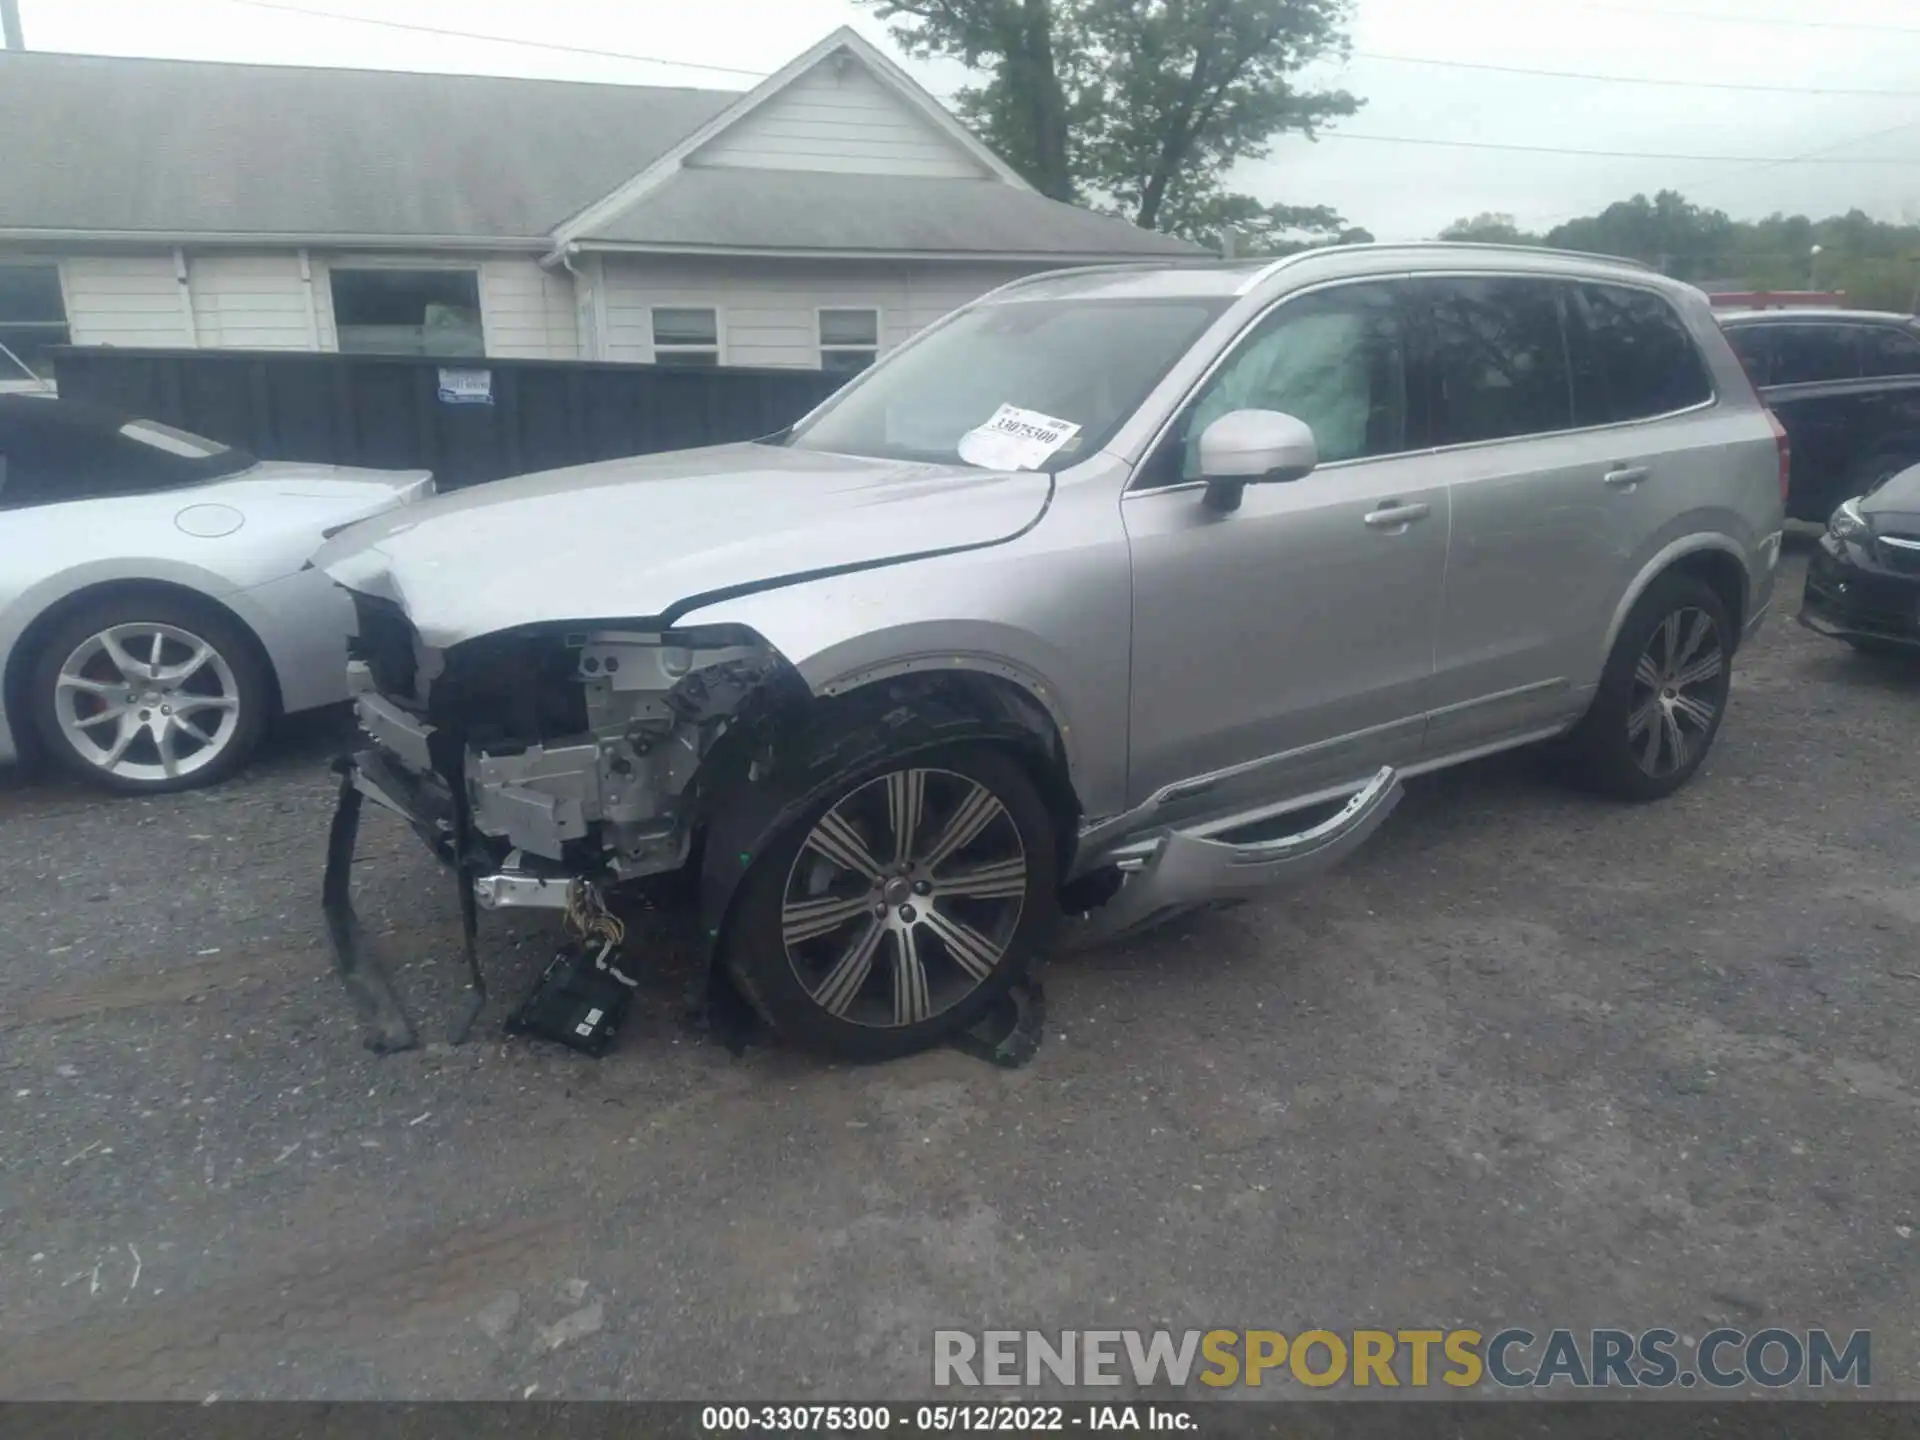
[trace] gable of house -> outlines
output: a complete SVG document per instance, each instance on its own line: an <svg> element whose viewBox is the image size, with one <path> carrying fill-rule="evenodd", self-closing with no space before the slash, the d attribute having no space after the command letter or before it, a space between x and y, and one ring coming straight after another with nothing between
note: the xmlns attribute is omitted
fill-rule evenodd
<svg viewBox="0 0 1920 1440"><path fill-rule="evenodd" d="M843 63L837 57L806 71L766 102L686 157L685 167L841 172L980 179L988 174L985 168L866 67L848 55Z"/></svg>
<svg viewBox="0 0 1920 1440"><path fill-rule="evenodd" d="M967 130L927 92L857 33L843 26L622 185L557 226L555 255L580 249L762 254L1089 260L1204 254L1188 241L1138 228L1120 219L1043 197Z"/></svg>

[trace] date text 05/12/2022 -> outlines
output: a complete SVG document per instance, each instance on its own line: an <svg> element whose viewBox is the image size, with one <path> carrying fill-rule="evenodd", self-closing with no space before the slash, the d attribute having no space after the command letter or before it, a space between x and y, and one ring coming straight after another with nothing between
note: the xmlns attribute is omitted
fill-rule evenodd
<svg viewBox="0 0 1920 1440"><path fill-rule="evenodd" d="M1071 1430L1110 1431L1197 1432L1201 1427L1194 1407L1138 1402L1104 1404L1082 1402L1074 1404L906 1403L851 1405L719 1405L702 1407L700 1419L703 1433L782 1433L809 1432L880 1433L899 1428L903 1433L1063 1433Z"/></svg>

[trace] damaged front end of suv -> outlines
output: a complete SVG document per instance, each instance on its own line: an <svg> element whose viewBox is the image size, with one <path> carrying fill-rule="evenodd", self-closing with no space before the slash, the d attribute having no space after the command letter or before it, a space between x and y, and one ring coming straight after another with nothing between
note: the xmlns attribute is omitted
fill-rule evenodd
<svg viewBox="0 0 1920 1440"><path fill-rule="evenodd" d="M729 627L689 630L545 625L483 636L441 650L425 646L400 608L386 599L355 593L359 635L352 643L349 681L363 744L339 764L342 781L323 888L329 930L343 977L369 1029L369 1048L390 1052L416 1044L416 1033L381 966L361 942L347 885L363 798L401 816L457 878L472 997L453 1039L463 1040L486 997L474 945L478 909L540 908L576 917L609 887L682 869L689 861L704 809L724 772L730 778L752 767L752 751L767 749L781 713L806 703L807 689L783 658L752 634Z"/></svg>

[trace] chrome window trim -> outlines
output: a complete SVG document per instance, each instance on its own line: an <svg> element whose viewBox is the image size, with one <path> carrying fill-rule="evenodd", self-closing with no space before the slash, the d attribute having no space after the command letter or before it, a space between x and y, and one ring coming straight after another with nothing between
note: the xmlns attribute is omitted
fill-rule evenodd
<svg viewBox="0 0 1920 1440"><path fill-rule="evenodd" d="M1428 279L1497 278L1536 280L1564 284L1611 284L1656 296L1670 309L1696 347L1700 344L1683 317L1659 287L1629 280L1521 270L1477 269L1438 271L1398 272L1331 279L1278 296L1252 316L1171 409L1138 457L1128 462L1137 471L1159 449L1172 425L1196 395L1266 318L1295 299L1338 287ZM1375 464L1421 456L1443 455L1496 446L1623 430L1701 414L1722 404L1711 368L1702 356L1702 369L1708 381L1709 398L1693 405L1653 415L1584 426L1399 451L1384 455L1355 457L1317 466L1313 474L1364 464ZM1203 488L1205 480L1187 480L1159 486L1142 484L1137 473L1129 477L1122 499Z"/></svg>

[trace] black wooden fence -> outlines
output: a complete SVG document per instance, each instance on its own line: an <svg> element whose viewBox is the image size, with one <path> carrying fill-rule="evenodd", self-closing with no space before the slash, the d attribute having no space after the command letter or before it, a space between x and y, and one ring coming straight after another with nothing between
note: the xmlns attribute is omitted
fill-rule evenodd
<svg viewBox="0 0 1920 1440"><path fill-rule="evenodd" d="M71 347L55 352L58 392L155 419L243 448L262 458L432 470L443 489L594 460L755 438L788 426L836 388L845 377L799 369L679 368L621 364L488 359L449 361L427 358L278 352Z"/></svg>

